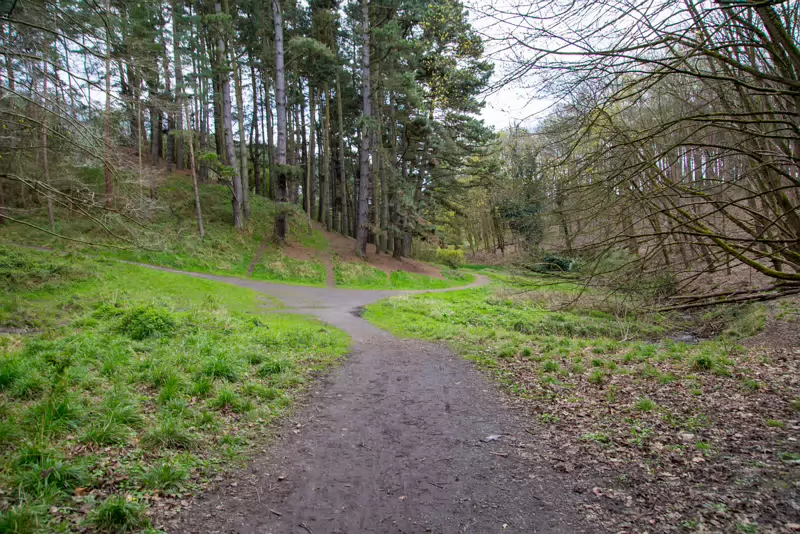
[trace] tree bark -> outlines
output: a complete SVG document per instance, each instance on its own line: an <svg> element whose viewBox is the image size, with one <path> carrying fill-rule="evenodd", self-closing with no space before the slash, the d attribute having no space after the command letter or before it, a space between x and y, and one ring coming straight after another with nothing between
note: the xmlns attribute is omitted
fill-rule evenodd
<svg viewBox="0 0 800 534"><path fill-rule="evenodd" d="M110 28L106 26L105 83L105 115L104 119L105 127L104 141L105 149L104 175L105 179L105 206L109 209L113 207L114 198L113 179L110 163L111 141L111 118L110 116L111 106L111 41ZM110 0L106 0L105 5L105 13L108 21L111 19L110 12Z"/></svg>
<svg viewBox="0 0 800 534"><path fill-rule="evenodd" d="M173 129L179 133L183 128L183 111L185 99L184 96L184 83L182 65L182 56L179 43L180 39L178 27L178 15L179 5L177 0L172 0L173 38L175 73L175 94L176 110L173 117L174 121ZM175 139L175 152L176 170L182 170L185 168L184 161L184 141L182 135L178 135Z"/></svg>
<svg viewBox="0 0 800 534"><path fill-rule="evenodd" d="M265 104L266 116L267 138L269 161L269 180L268 195L272 200L276 199L276 173L275 169L276 157L276 149L274 136L272 107L269 87L265 85Z"/></svg>
<svg viewBox="0 0 800 534"><path fill-rule="evenodd" d="M309 85L309 149L307 175L309 195L306 204L306 209L309 222L313 217L312 213L313 199L313 183L316 178L316 126L315 122L316 110L316 98L313 86Z"/></svg>
<svg viewBox="0 0 800 534"><path fill-rule="evenodd" d="M242 185L232 131L232 106L230 90L230 74L228 69L221 69L221 85L223 104L223 122L226 153L232 169L232 199L234 226L238 229L243 228L244 224L242 209L242 202L243 198ZM217 44L219 58L227 57L222 29L219 29ZM221 4L217 1L214 8L218 16L222 13Z"/></svg>
<svg viewBox="0 0 800 534"><path fill-rule="evenodd" d="M277 181L277 202L282 203L287 203L287 172L286 165L287 121L286 110L283 24L279 0L272 0L273 15L275 32L276 60L276 100L277 122L277 169L278 174ZM275 237L278 242L286 242L288 231L288 213L285 206L279 206L275 222Z"/></svg>
<svg viewBox="0 0 800 534"><path fill-rule="evenodd" d="M323 171L325 187L323 193L325 201L324 205L323 214L324 223L328 231L332 231L332 217L331 200L332 194L330 164L330 95L326 85L323 90L325 106L325 125L324 136L323 159Z"/></svg>
<svg viewBox="0 0 800 534"><path fill-rule="evenodd" d="M335 78L336 84L338 135L339 169L339 185L341 189L340 222L338 230L344 234L348 234L349 230L347 193L346 188L346 176L344 146L343 120L342 101L340 77L339 70L337 69Z"/></svg>
<svg viewBox="0 0 800 534"><path fill-rule="evenodd" d="M193 145L194 145L194 132L190 130L189 145L190 162L192 175L195 200L196 215L200 237L204 237L204 229L199 191L198 181L196 169L196 164ZM188 120L189 115L187 106L185 114Z"/></svg>
<svg viewBox="0 0 800 534"><path fill-rule="evenodd" d="M42 61L43 75L42 113L42 158L44 177L45 183L50 187L50 176L48 158L47 108L48 78L48 72L47 61ZM52 232L55 232L54 209L53 205L52 192L47 190L47 206L49 223Z"/></svg>
<svg viewBox="0 0 800 534"><path fill-rule="evenodd" d="M358 200L356 240L356 254L362 258L366 258L367 243L369 228L368 213L369 197L369 186L371 181L370 162L370 139L373 132L370 123L371 117L370 43L369 0L361 0L362 6L362 30L363 34L362 57L362 74L363 108L364 127L361 132L360 163L360 172Z"/></svg>
<svg viewBox="0 0 800 534"><path fill-rule="evenodd" d="M251 57L250 65L252 85L253 101L253 118L251 126L251 137L252 155L254 178L255 194L258 195L262 194L262 188L260 170L261 166L260 155L261 151L260 142L260 123L258 110L259 108L259 93L255 68Z"/></svg>
<svg viewBox="0 0 800 534"><path fill-rule="evenodd" d="M231 61L234 66L234 75L240 142L241 183L242 201L243 216L245 221L249 220L251 215L249 176L249 158L247 152L247 147L245 138L244 115L244 106L242 85L243 79L239 63L235 56L235 53L231 52Z"/></svg>

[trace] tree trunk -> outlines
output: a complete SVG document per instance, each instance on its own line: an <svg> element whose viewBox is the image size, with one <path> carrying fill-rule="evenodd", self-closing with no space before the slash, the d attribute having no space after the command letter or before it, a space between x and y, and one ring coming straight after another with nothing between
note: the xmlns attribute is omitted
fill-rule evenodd
<svg viewBox="0 0 800 534"><path fill-rule="evenodd" d="M243 79L239 63L236 59L234 53L231 53L231 60L234 65L234 74L238 121L239 128L240 144L241 180L242 201L243 215L245 221L249 220L251 215L249 176L249 158L247 152L247 146L245 141L244 112L244 106L242 86Z"/></svg>
<svg viewBox="0 0 800 534"><path fill-rule="evenodd" d="M370 140L372 133L368 125L371 117L370 44L369 9L368 0L361 0L362 6L362 30L363 34L362 55L363 116L365 121L361 134L360 161L360 172L358 202L356 238L356 254L362 258L366 258L367 240L369 231L368 210L368 204L369 186L371 181L370 162Z"/></svg>
<svg viewBox="0 0 800 534"><path fill-rule="evenodd" d="M50 176L48 160L48 151L47 144L48 140L47 123L47 112L48 104L47 100L48 86L48 72L47 61L42 61L43 75L42 113L42 159L45 184L50 188ZM47 203L48 217L51 231L55 232L54 210L53 206L52 191L47 190Z"/></svg>
<svg viewBox="0 0 800 534"><path fill-rule="evenodd" d="M0 180L0 225L6 225L5 209L6 205L5 200L4 185L1 177Z"/></svg>
<svg viewBox="0 0 800 534"><path fill-rule="evenodd" d="M113 207L114 196L112 172L110 164L111 140L111 119L110 115L111 107L111 38L109 29L106 27L105 82L105 115L104 119L105 127L104 141L105 149L105 160L104 164L105 184L105 206L109 209ZM105 14L110 20L110 0L106 0L105 5Z"/></svg>
<svg viewBox="0 0 800 534"><path fill-rule="evenodd" d="M160 159L160 148L161 120L161 113L154 104L150 109L151 133L151 164L154 166L158 166Z"/></svg>
<svg viewBox="0 0 800 534"><path fill-rule="evenodd" d="M167 173L171 175L173 168L175 139L174 124L174 113L166 112L166 159ZM171 79L169 75L169 61L167 52L165 46L163 59L164 63L166 98L170 101L172 92Z"/></svg>
<svg viewBox="0 0 800 534"><path fill-rule="evenodd" d="M182 56L179 45L178 14L179 9L177 0L172 0L173 40L175 72L175 94L176 110L173 117L174 121L173 129L177 132L182 132L183 127L184 89L184 83L182 67ZM184 161L184 145L183 136L178 133L175 139L175 152L176 170L182 170L185 168Z"/></svg>
<svg viewBox="0 0 800 534"><path fill-rule="evenodd" d="M309 143L307 177L309 195L306 204L306 210L309 221L313 219L312 211L314 192L313 184L316 178L316 126L315 122L316 110L316 98L313 86L309 85Z"/></svg>
<svg viewBox="0 0 800 534"><path fill-rule="evenodd" d="M347 193L346 188L346 176L344 146L343 120L342 101L340 77L338 68L336 74L337 121L338 131L339 173L339 185L341 189L340 222L339 231L344 234L348 234L349 230Z"/></svg>
<svg viewBox="0 0 800 534"><path fill-rule="evenodd" d="M261 167L260 154L261 150L260 143L260 122L258 110L259 108L259 94L255 67L251 57L250 65L252 85L253 101L253 118L251 128L251 136L252 156L254 177L255 195L262 195L262 189L260 169Z"/></svg>
<svg viewBox="0 0 800 534"><path fill-rule="evenodd" d="M301 96L300 101L300 125L301 147L303 167L305 170L302 186L303 210L308 214L310 210L307 210L308 202L308 198L310 194L310 176L308 170L309 157L308 150L306 128L306 115L305 100L302 96L303 92L303 86L302 79L298 78L298 89ZM312 231L310 215L308 218L308 231Z"/></svg>
<svg viewBox="0 0 800 534"><path fill-rule="evenodd" d="M272 99L269 86L265 84L265 100L266 126L266 133L267 145L269 178L268 187L268 195L272 200L276 199L276 173L275 166L277 158L274 131L274 120L272 109Z"/></svg>
<svg viewBox="0 0 800 534"><path fill-rule="evenodd" d="M232 198L234 225L237 229L243 228L244 222L242 214L242 202L243 196L242 189L242 185L234 142L232 128L232 106L230 90L230 75L226 69L222 74L221 85L223 104L223 121L225 145L227 157L232 170L233 193ZM221 30L219 30L217 45L219 57L223 59L227 57L223 35ZM222 11L220 2L216 2L215 7L216 14L220 15Z"/></svg>
<svg viewBox="0 0 800 534"><path fill-rule="evenodd" d="M204 237L204 230L201 207L198 182L196 168L196 164L193 145L194 145L194 132L190 130L189 145L190 162L192 175L195 200L196 215L198 224L199 233L201 238ZM189 114L188 111L188 104L185 113L188 121Z"/></svg>
<svg viewBox="0 0 800 534"><path fill-rule="evenodd" d="M323 156L323 171L325 187L323 193L325 200L325 206L323 215L325 227L328 231L332 231L332 217L331 200L332 194L330 164L330 95L326 85L323 91L325 106L325 122Z"/></svg>
<svg viewBox="0 0 800 534"><path fill-rule="evenodd" d="M276 76L275 80L276 90L277 136L277 166L276 170L278 174L276 192L277 200L280 204L287 202L287 177L286 160L287 126L285 87L284 50L283 35L283 26L281 10L278 0L272 0L275 35L276 57ZM278 242L286 242L288 231L288 213L285 206L279 206L275 222L275 237Z"/></svg>

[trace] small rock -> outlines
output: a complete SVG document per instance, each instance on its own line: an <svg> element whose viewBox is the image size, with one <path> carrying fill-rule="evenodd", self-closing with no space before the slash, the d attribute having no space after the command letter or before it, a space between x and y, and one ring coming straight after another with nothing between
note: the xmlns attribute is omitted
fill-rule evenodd
<svg viewBox="0 0 800 534"><path fill-rule="evenodd" d="M282 481L285 480L286 476L285 475L281 475L279 476L278 477L278 481Z"/></svg>

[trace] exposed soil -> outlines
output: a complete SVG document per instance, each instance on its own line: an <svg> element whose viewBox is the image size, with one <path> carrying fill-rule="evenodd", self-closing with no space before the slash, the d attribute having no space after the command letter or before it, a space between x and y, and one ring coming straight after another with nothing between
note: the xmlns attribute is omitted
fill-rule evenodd
<svg viewBox="0 0 800 534"><path fill-rule="evenodd" d="M559 473L538 461L539 435L505 403L493 385L469 363L442 346L418 341L398 339L372 326L352 311L384 297L409 292L344 290L332 288L291 287L254 281L205 275L196 275L255 289L280 299L299 313L310 313L350 333L354 340L353 353L345 364L317 384L306 403L278 433L278 438L243 470L217 480L214 488L168 516L155 517L156 524L169 532L303 533L418 532L524 532L551 533L603 532L604 528L584 522L583 506L592 499L591 486L576 476Z"/></svg>

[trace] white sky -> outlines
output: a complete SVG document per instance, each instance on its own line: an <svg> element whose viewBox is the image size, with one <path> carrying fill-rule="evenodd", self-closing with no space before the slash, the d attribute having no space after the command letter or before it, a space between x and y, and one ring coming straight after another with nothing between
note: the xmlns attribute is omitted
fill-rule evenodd
<svg viewBox="0 0 800 534"><path fill-rule="evenodd" d="M535 92L518 85L504 87L485 97L485 106L480 116L487 125L494 126L497 131L501 130L511 125L519 124L530 127L540 118L552 102L544 99L533 98ZM503 32L509 29L493 20L485 17L480 14L482 2L498 3L502 5L513 0L464 0L469 12L470 23L481 34L497 38L503 38ZM506 67L505 62L509 62L510 68L511 58L505 53L499 54L493 53L493 48L503 46L498 42L493 43L485 41L486 53L495 64L495 72L490 83L496 82L504 74Z"/></svg>
<svg viewBox="0 0 800 534"><path fill-rule="evenodd" d="M531 100L529 91L521 88L505 87L495 93L488 96L485 100L485 105L481 115L487 125L494 126L497 131L518 123L524 126L533 126L538 118L542 117L551 103L549 100L539 99Z"/></svg>

